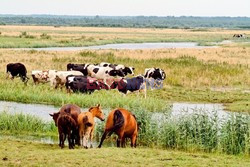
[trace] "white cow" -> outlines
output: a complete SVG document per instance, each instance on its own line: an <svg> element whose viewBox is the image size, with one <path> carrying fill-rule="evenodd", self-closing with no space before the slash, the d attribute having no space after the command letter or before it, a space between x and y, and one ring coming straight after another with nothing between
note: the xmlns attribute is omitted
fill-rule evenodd
<svg viewBox="0 0 250 167"><path fill-rule="evenodd" d="M50 70L46 71L48 72L44 72L45 77L50 81L51 86L54 86L56 89L58 86L62 86L61 87L65 85L67 76L70 75L74 75L83 76L83 74L79 71L64 71Z"/></svg>

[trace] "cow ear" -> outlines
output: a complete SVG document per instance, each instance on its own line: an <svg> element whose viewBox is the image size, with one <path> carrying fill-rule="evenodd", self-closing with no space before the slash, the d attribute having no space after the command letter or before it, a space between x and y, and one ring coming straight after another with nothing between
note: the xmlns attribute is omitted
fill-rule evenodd
<svg viewBox="0 0 250 167"><path fill-rule="evenodd" d="M49 114L52 118L54 115L54 113L49 113Z"/></svg>

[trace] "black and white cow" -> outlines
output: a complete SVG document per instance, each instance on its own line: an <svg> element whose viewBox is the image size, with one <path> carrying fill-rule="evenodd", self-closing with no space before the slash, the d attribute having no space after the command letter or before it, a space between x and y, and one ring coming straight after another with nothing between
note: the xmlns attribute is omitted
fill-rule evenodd
<svg viewBox="0 0 250 167"><path fill-rule="evenodd" d="M108 79L116 77L123 77L125 76L123 72L121 71L123 70L117 70L110 67L101 67L93 65L91 65L87 67L88 71L88 75L91 77L98 79L101 79L106 81Z"/></svg>
<svg viewBox="0 0 250 167"><path fill-rule="evenodd" d="M10 78L14 79L14 77L20 77L23 82L27 83L27 82L29 78L27 76L27 71L25 66L21 63L11 63L7 64L7 72L8 76L10 73L12 77Z"/></svg>
<svg viewBox="0 0 250 167"><path fill-rule="evenodd" d="M156 80L158 79L159 80L164 80L166 78L166 74L165 74L164 70L163 70L159 68L148 68L144 70L146 71L145 72L144 77L147 78L152 78Z"/></svg>
<svg viewBox="0 0 250 167"><path fill-rule="evenodd" d="M113 64L105 62L103 62L98 65L101 67L108 67L112 68L116 70L122 70L122 71L126 77L128 74L134 75L134 72L135 68L133 67L127 67L121 64Z"/></svg>
<svg viewBox="0 0 250 167"><path fill-rule="evenodd" d="M86 75L87 77L88 73L87 67L91 64L73 64L69 63L68 65L67 63L67 71L69 71L73 70L82 72L85 77Z"/></svg>
<svg viewBox="0 0 250 167"><path fill-rule="evenodd" d="M115 89L117 88L119 92L121 92L125 94L127 94L128 91L132 92L137 91L142 89L144 81L144 77L142 76L136 76L136 77L124 79L122 79L118 81L114 81L110 87L111 89Z"/></svg>
<svg viewBox="0 0 250 167"><path fill-rule="evenodd" d="M66 80L67 80L65 85L67 90L69 91L72 90L74 92L88 93L90 94L94 92L95 90L99 90L104 89L109 90L110 88L109 86L101 81L98 81L97 79L89 77L83 76L79 76L69 75Z"/></svg>
<svg viewBox="0 0 250 167"><path fill-rule="evenodd" d="M145 73L144 75L147 88L147 89L151 88L149 89L159 89L163 87L163 81L166 77L166 75L164 71L165 70L163 70L159 68L147 68L146 70L145 68Z"/></svg>

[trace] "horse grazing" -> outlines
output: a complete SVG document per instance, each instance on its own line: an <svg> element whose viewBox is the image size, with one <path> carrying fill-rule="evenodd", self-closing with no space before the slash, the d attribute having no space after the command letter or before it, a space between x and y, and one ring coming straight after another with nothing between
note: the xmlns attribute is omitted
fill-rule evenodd
<svg viewBox="0 0 250 167"><path fill-rule="evenodd" d="M94 128L95 124L94 117L96 117L98 118L102 121L104 121L104 115L101 109L100 104L97 105L97 106L89 108L88 112L83 112L78 116L79 134L81 142L81 144L84 148L88 148L88 140L90 137L90 146L92 149L92 141L94 132Z"/></svg>
<svg viewBox="0 0 250 167"><path fill-rule="evenodd" d="M125 140L126 138L130 138L131 140L131 147L136 147L136 141L138 134L138 126L135 115L134 115L130 112L128 110L121 108L119 108L114 110L109 113L105 127L105 130L102 136L101 141L98 147L101 148L102 144L108 134L110 136L114 131L118 136L117 143L117 147L125 147Z"/></svg>
<svg viewBox="0 0 250 167"><path fill-rule="evenodd" d="M78 119L78 116L81 112L81 108L76 105L71 104L67 104L60 108L59 112L50 114L51 118L52 117L54 121L56 126L58 126L57 122L60 115L66 113L70 115L76 123L77 123ZM80 139L79 135L78 130L79 129L77 124L76 125L76 132L75 130L72 137L71 137L73 145L75 144L73 143L75 143L79 145L80 145Z"/></svg>
<svg viewBox="0 0 250 167"><path fill-rule="evenodd" d="M77 123L75 121L71 116L69 113L60 113L60 114L57 120L57 123L59 135L59 145L62 149L64 146L64 142L66 138L68 138L69 148L70 149L74 149L74 135L77 131L76 126L77 128Z"/></svg>

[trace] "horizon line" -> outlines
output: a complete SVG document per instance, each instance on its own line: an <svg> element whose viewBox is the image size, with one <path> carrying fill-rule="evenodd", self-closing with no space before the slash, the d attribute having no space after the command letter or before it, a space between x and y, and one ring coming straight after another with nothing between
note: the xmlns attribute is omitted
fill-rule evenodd
<svg viewBox="0 0 250 167"><path fill-rule="evenodd" d="M200 18L205 17L220 17L237 18L250 18L250 16L225 16L227 15L221 16L203 16L187 15L182 15L178 16L174 15L165 15L167 16L159 15L97 15L99 14L95 15L82 15L66 14L1 14L0 12L0 16L8 15L11 16L42 16L40 15L47 16L61 16L78 17L97 17L95 16L104 17L202 17Z"/></svg>

